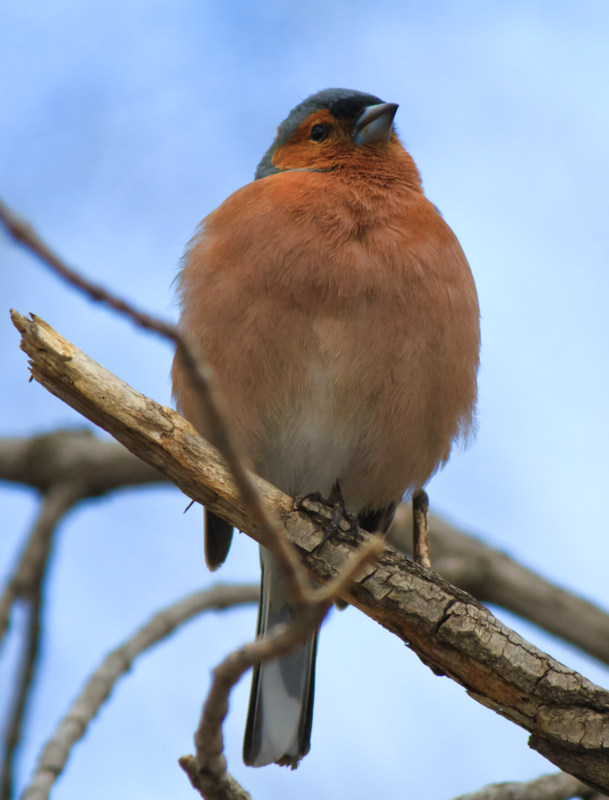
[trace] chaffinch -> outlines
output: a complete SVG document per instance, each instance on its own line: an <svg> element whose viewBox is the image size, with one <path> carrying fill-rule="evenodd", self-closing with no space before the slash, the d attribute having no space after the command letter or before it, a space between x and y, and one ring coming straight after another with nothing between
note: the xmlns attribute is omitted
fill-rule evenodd
<svg viewBox="0 0 609 800"><path fill-rule="evenodd" d="M236 446L254 471L292 497L320 491L325 498L338 484L347 510L369 531L387 531L401 497L420 489L448 459L453 443L473 430L479 358L479 309L474 281L459 242L434 205L425 198L418 169L392 127L398 106L368 94L345 89L326 89L298 104L278 129L275 140L258 165L254 181L234 193L204 220L188 247L178 284L182 325L214 368ZM276 763L294 767L310 748L317 631L293 654L255 668L244 745L244 762L255 767ZM283 586L271 553L261 548L262 576L258 636L289 617ZM171 375L178 408L205 437L210 426L177 358ZM226 559L232 535L231 525L206 511L206 561L213 570Z"/></svg>

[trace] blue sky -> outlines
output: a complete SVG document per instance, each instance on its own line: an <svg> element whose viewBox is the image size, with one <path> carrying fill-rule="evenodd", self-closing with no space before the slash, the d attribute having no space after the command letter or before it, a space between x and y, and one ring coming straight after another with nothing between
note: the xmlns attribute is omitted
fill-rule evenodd
<svg viewBox="0 0 609 800"><path fill-rule="evenodd" d="M280 120L305 96L332 85L359 89L400 104L395 124L422 173L426 192L456 232L470 261L480 295L483 340L478 440L429 484L431 506L548 577L609 609L607 506L609 303L608 255L609 109L607 102L609 7L605 2L558 2L323 2L139 1L5 0L0 11L0 193L71 264L150 311L175 319L171 284L183 249L201 218L250 179ZM237 687L226 728L229 768L256 798L307 797L314 791L361 798L398 793L446 799L491 781L533 778L553 767L527 748L525 733L468 698L460 687L432 675L403 645L353 609L331 616L322 633L312 751L298 771L246 769L239 760L249 680ZM157 609L204 584L257 579L257 548L241 535L226 566L212 580L202 559L200 510L181 516L185 501L177 489L127 492L77 508L62 525L49 575L42 661L18 771L23 786L34 757L84 680L101 658ZM61 800L108 797L186 798L194 796L175 759L192 749L191 739L213 665L254 633L254 609L200 619L143 658L120 685L72 759L54 794ZM37 313L92 357L149 396L170 404L170 348L72 292L2 236L0 240L0 334L2 435L26 435L84 421L29 379L7 309ZM2 576L6 574L35 515L36 499L29 491L0 486ZM551 654L607 687L609 671L521 621L500 612L499 617ZM14 669L14 636L0 664L0 687Z"/></svg>

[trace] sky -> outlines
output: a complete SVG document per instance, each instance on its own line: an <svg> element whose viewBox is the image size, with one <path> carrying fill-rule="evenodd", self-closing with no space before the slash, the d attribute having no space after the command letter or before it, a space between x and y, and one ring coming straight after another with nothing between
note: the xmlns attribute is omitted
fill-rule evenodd
<svg viewBox="0 0 609 800"><path fill-rule="evenodd" d="M476 279L483 315L478 440L465 452L458 452L428 487L432 508L571 591L609 609L607 506L609 303L608 253L609 109L607 98L609 7L605 1L468 0L431 2L336 0L241 2L230 0L5 0L0 7L0 194L69 263L148 311L176 320L172 283L184 248L202 218L250 180L280 121L306 96L330 85L358 89L400 104L395 125L422 173L425 189L458 236ZM312 750L297 771L245 768L240 756L249 685L247 676L235 690L225 731L229 769L255 798L354 797L403 795L445 800L493 781L532 779L555 768L527 747L525 732L476 703L448 679L435 677L402 643L351 607L326 621L320 641ZM181 514L187 501L175 487L124 492L77 507L61 524L47 582L42 656L18 765L18 786L25 786L38 752L88 676L108 652L164 606L205 585L258 580L257 546L238 535L225 568L211 577L203 565L200 508ZM252 638L256 614L253 608L200 617L142 657L119 684L73 755L53 794L58 799L194 797L176 758L188 752L212 669L228 652ZM85 352L144 394L170 405L170 348L75 293L0 233L0 436L28 435L88 423L37 384L28 382L27 362L8 316L8 308L39 315ZM6 578L35 517L38 499L30 490L0 485L0 578ZM609 670L514 616L495 609L500 619L559 660L609 689ZM0 713L9 699L3 691L15 669L20 613L0 660Z"/></svg>

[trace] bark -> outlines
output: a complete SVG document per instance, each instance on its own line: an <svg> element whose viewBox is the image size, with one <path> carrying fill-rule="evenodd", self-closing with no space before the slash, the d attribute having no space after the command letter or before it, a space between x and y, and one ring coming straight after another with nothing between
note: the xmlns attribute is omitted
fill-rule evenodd
<svg viewBox="0 0 609 800"><path fill-rule="evenodd" d="M588 601L552 583L520 564L503 552L487 545L472 534L468 534L431 513L429 517L431 562L435 571L446 580L472 594L479 600L500 606L534 623L576 646L609 665L609 615ZM402 506L398 509L388 540L397 548L408 554L412 555L412 515L408 506Z"/></svg>

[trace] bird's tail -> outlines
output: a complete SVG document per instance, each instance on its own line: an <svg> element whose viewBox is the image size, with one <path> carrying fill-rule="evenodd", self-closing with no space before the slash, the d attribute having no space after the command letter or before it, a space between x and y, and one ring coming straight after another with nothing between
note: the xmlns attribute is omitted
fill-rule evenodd
<svg viewBox="0 0 609 800"><path fill-rule="evenodd" d="M259 767L274 763L295 768L301 758L307 754L310 748L314 691L315 666L318 632L317 628L297 650L289 655L259 665L254 669L243 751L245 765ZM261 546L262 577L257 636L262 636L276 624L289 622L290 617L286 601L284 582L273 555Z"/></svg>

